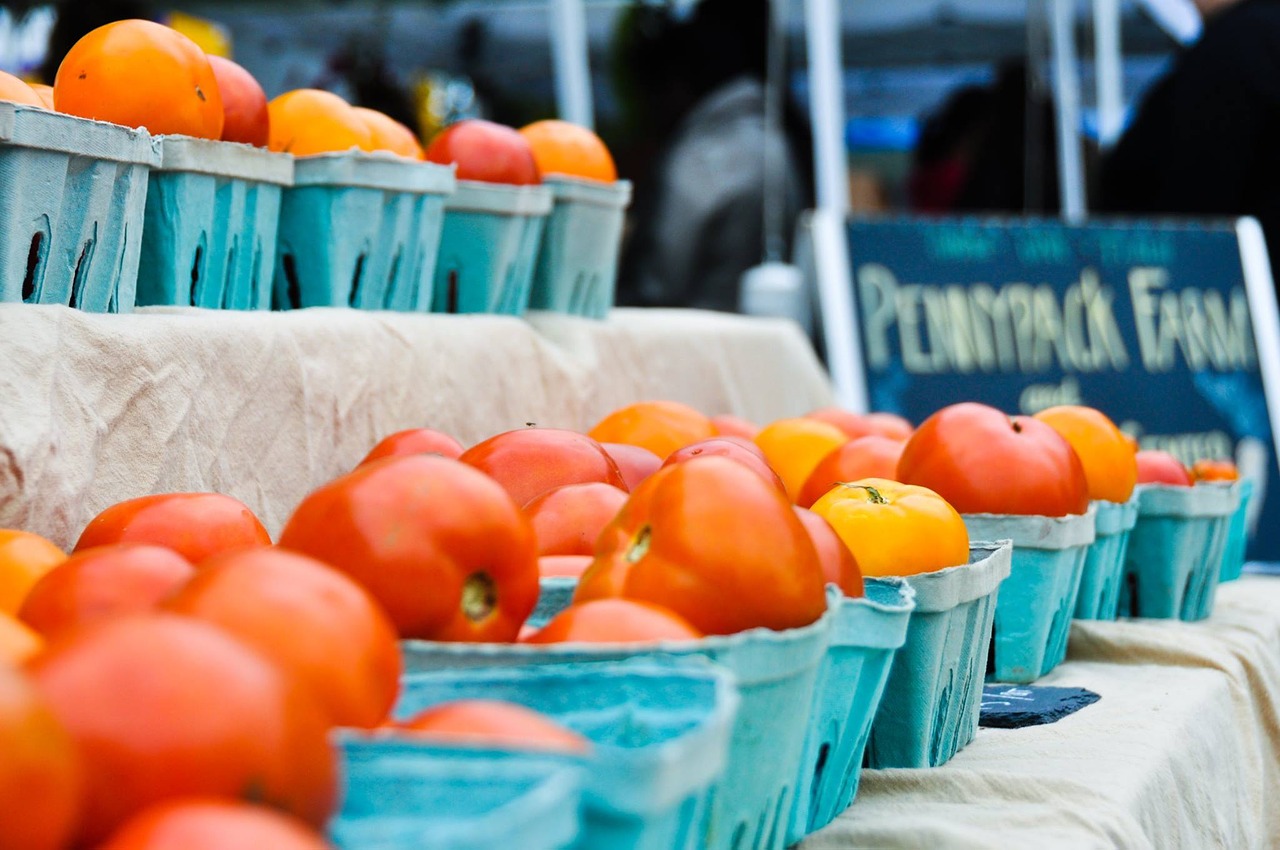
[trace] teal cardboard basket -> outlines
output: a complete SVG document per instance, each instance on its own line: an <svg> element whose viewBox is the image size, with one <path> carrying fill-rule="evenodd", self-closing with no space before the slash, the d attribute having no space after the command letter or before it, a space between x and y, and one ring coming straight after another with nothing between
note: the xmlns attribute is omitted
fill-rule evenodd
<svg viewBox="0 0 1280 850"><path fill-rule="evenodd" d="M581 834L577 846L583 850L700 850L712 786L722 776L739 699L731 674L701 659L639 659L630 661L433 671L406 675L395 715L403 720L431 706L460 699L493 699L517 703L535 710L590 739L594 750L583 760L587 769Z"/></svg>
<svg viewBox="0 0 1280 850"><path fill-rule="evenodd" d="M432 311L442 313L490 313L522 315L528 307L535 265L546 219L552 208L552 193L547 186L514 186L458 180L457 191L448 199L435 272Z"/></svg>
<svg viewBox="0 0 1280 850"><path fill-rule="evenodd" d="M283 309L317 306L347 306L368 310L427 311L431 302L431 284L441 232L445 199L457 185L451 167L404 158L392 154L355 151L295 158L294 185L283 192L274 280L274 306Z"/></svg>
<svg viewBox="0 0 1280 850"><path fill-rule="evenodd" d="M527 621L527 625L536 628L541 628L551 619L570 605L578 582L576 578L557 576L540 578L540 594L535 608Z"/></svg>
<svg viewBox="0 0 1280 850"><path fill-rule="evenodd" d="M95 312L128 312L133 308L140 257L149 168L159 164L159 155L148 132L0 101L0 222L0 302L60 304Z"/></svg>
<svg viewBox="0 0 1280 850"><path fill-rule="evenodd" d="M1000 584L1010 575L1013 548L1011 541L970 543L970 564L908 577L916 598L903 647L897 651L870 734L866 763L871 768L923 768L945 764L977 734L982 689Z"/></svg>
<svg viewBox="0 0 1280 850"><path fill-rule="evenodd" d="M1138 510L1138 497L1136 493L1125 503L1095 501L1096 512L1096 532L1094 542L1089 546L1080 583L1074 615L1075 619L1092 620L1115 620L1117 616L1124 565L1130 534L1137 520Z"/></svg>
<svg viewBox="0 0 1280 850"><path fill-rule="evenodd" d="M524 850L565 850L574 847L581 831L580 808L586 772L582 766L556 759L535 759L518 752L481 760L467 754L421 745L407 738L342 732L338 736L344 785L341 810L329 823L329 837L339 850L489 850L518 847Z"/></svg>
<svg viewBox="0 0 1280 850"><path fill-rule="evenodd" d="M1096 506L1090 505L1085 514L1060 517L1005 515L964 515L971 539L1013 541L1010 577L1002 584L996 607L993 635L992 661L988 666L988 678L993 681L1026 684L1047 674L1063 662L1087 552L1095 537Z"/></svg>
<svg viewBox="0 0 1280 850"><path fill-rule="evenodd" d="M434 669L494 665L558 664L662 655L704 657L727 668L736 677L741 699L722 782L716 787L701 846L710 850L777 850L785 846L810 711L820 667L826 652L834 612L830 611L808 627L783 631L760 629L692 641L659 643L647 646L595 644L519 645L503 644L459 644L417 641L401 642L406 676Z"/></svg>
<svg viewBox="0 0 1280 850"><path fill-rule="evenodd" d="M837 587L827 586L834 612L831 636L810 715L804 755L802 759L788 845L827 825L849 806L856 796L866 745L896 651L905 641L915 595L905 580L897 578L867 579L863 598L845 598Z"/></svg>
<svg viewBox="0 0 1280 850"><path fill-rule="evenodd" d="M1239 504L1229 521L1220 574L1220 582L1236 580L1241 576L1246 554L1248 539L1247 515L1255 484L1251 478L1242 478L1236 483L1239 499Z"/></svg>
<svg viewBox="0 0 1280 850"><path fill-rule="evenodd" d="M626 210L632 195L632 185L626 181L609 183L564 177L549 177L544 181L553 193L553 206L543 233L528 307L599 319L605 318L614 302L619 254Z"/></svg>
<svg viewBox="0 0 1280 850"><path fill-rule="evenodd" d="M161 155L160 165L150 170L136 302L140 306L169 305L238 309L270 309L271 279L275 261L282 190L293 183L294 157L252 146L180 136L161 136L156 139Z"/></svg>
<svg viewBox="0 0 1280 850"><path fill-rule="evenodd" d="M1189 487L1162 485L1139 485L1139 518L1131 534L1119 613L1127 616L1195 621L1207 618L1212 612L1231 520L1238 506L1240 493L1233 484L1204 483Z"/></svg>

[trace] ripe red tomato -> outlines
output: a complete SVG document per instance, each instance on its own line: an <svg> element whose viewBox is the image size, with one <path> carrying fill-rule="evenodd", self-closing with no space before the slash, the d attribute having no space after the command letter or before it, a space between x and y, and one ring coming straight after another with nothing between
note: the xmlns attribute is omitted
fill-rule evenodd
<svg viewBox="0 0 1280 850"><path fill-rule="evenodd" d="M171 493L136 498L112 505L92 519L83 531L75 547L76 552L93 547L124 542L147 543L172 548L196 566L214 554L235 549L271 545L271 539L264 526L244 504L228 496L216 493Z"/></svg>
<svg viewBox="0 0 1280 850"><path fill-rule="evenodd" d="M1178 486L1192 486L1194 482L1190 473L1182 463L1169 453L1159 450L1142 450L1137 452L1136 459L1138 472L1137 481L1141 484L1157 483Z"/></svg>
<svg viewBox="0 0 1280 850"><path fill-rule="evenodd" d="M747 419L730 414L721 414L711 417L711 422L717 434L721 436L737 436L749 441L753 440L760 430L759 426Z"/></svg>
<svg viewBox="0 0 1280 850"><path fill-rule="evenodd" d="M693 640L703 637L702 633L677 614L663 607L627 599L600 599L570 606L550 620L544 627L520 641L531 644L543 644L573 642L604 643L650 643L669 640Z"/></svg>
<svg viewBox="0 0 1280 850"><path fill-rule="evenodd" d="M903 441L876 435L870 435L850 440L823 457L805 482L796 501L801 507L809 507L839 483L856 481L865 478L896 479L898 464L905 446Z"/></svg>
<svg viewBox="0 0 1280 850"><path fill-rule="evenodd" d="M808 534L785 495L738 462L715 456L681 462L656 472L633 493L616 519L602 532L593 565L581 579L574 597L575 603L617 596L667 607L707 634L726 634L756 627L787 629L809 625L824 614L826 603L822 570Z"/></svg>
<svg viewBox="0 0 1280 850"><path fill-rule="evenodd" d="M465 119L448 126L433 137L425 152L425 160L446 165L457 163L456 177L461 180L522 185L542 183L531 146L516 129L481 119Z"/></svg>
<svg viewBox="0 0 1280 850"><path fill-rule="evenodd" d="M627 492L632 491L646 478L662 466L663 460L653 452L643 447L629 444L605 442L600 444L616 463L625 482Z"/></svg>
<svg viewBox="0 0 1280 850"><path fill-rule="evenodd" d="M794 510L803 523L817 552L826 583L838 585L846 597L862 597L865 593L863 577L855 556L828 521L824 517L797 505Z"/></svg>
<svg viewBox="0 0 1280 850"><path fill-rule="evenodd" d="M459 700L437 705L423 711L408 720L395 724L395 728L425 737L459 743L584 753L590 750L590 742L579 734L563 727L546 716L518 704L492 700Z"/></svg>
<svg viewBox="0 0 1280 850"><path fill-rule="evenodd" d="M675 451L668 456L662 465L669 466L698 457L713 456L721 456L742 464L760 476L765 481L785 494L786 490L783 481L769 464L760 448L747 439L731 436L720 436L697 441Z"/></svg>
<svg viewBox="0 0 1280 850"><path fill-rule="evenodd" d="M992 407L975 403L961 403L944 408L927 419L906 443L898 468L899 481L932 489L962 514L982 513L1057 516L1084 513L1088 507L1088 491L1083 465L1068 441L1048 425L1030 417L1009 416Z"/></svg>
<svg viewBox="0 0 1280 850"><path fill-rule="evenodd" d="M816 419L834 425L844 431L850 439L856 439L866 436L875 435L897 440L907 440L913 432L913 428L908 420L895 414L879 412L859 414L838 407L830 406L811 411L803 418Z"/></svg>
<svg viewBox="0 0 1280 850"><path fill-rule="evenodd" d="M265 148L268 144L269 134L268 100L260 84L245 68L228 59L209 53L208 59L221 94L224 118L221 140L242 143Z"/></svg>
<svg viewBox="0 0 1280 850"><path fill-rule="evenodd" d="M498 434L466 450L459 459L494 479L505 488L518 505L523 506L548 490L570 484L601 482L625 490L626 483L616 463L597 441L581 433L560 429L531 427Z"/></svg>
<svg viewBox="0 0 1280 850"><path fill-rule="evenodd" d="M385 458L419 454L435 454L454 459L460 457L464 450L463 446L451 436L435 430L426 428L415 428L396 432L382 439L361 461L361 465Z"/></svg>
<svg viewBox="0 0 1280 850"><path fill-rule="evenodd" d="M539 557L538 562L539 575L543 578L554 577L580 578L593 561L593 555L547 555Z"/></svg>
<svg viewBox="0 0 1280 850"><path fill-rule="evenodd" d="M545 492L528 503L523 509L532 524L538 544L538 555L593 555L599 534L621 509L627 498L627 493L615 486L598 482L562 486Z"/></svg>
<svg viewBox="0 0 1280 850"><path fill-rule="evenodd" d="M279 546L310 555L347 573L371 592L389 614L402 638L501 642L513 640L536 603L539 592L535 537L528 521L504 489L491 478L459 461L426 454L382 460L362 467L318 489L303 500L283 530Z"/></svg>

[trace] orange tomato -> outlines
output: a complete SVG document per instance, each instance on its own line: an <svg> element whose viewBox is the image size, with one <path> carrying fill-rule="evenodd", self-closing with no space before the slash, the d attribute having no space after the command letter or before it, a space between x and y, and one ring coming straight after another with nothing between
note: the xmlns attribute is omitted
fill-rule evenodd
<svg viewBox="0 0 1280 850"><path fill-rule="evenodd" d="M615 486L598 482L562 486L545 492L528 503L523 510L530 521L537 539L539 556L554 555L594 555L596 540L603 529L616 515L626 501L627 493Z"/></svg>
<svg viewBox="0 0 1280 850"><path fill-rule="evenodd" d="M969 556L969 538L963 519L948 502L929 489L882 479L867 479L836 487L813 504L812 511L828 521L853 554L864 576L906 576L967 564Z"/></svg>
<svg viewBox="0 0 1280 850"><path fill-rule="evenodd" d="M208 624L171 615L151 614L116 619L74 630L45 649L27 665L36 687L73 739L83 761L85 776L84 810L77 831L77 844L90 846L107 838L121 823L151 804L183 796L206 795L262 801L319 825L332 813L337 794L336 767L322 713L305 690L291 686L282 673L256 652Z"/></svg>
<svg viewBox="0 0 1280 850"><path fill-rule="evenodd" d="M270 547L229 553L207 560L197 576L165 603L166 610L209 622L255 649L312 691L335 725L373 728L385 720L398 694L401 665L395 628L376 601L351 578L311 558Z"/></svg>
<svg viewBox="0 0 1280 850"><path fill-rule="evenodd" d="M396 432L386 437L377 444L362 461L360 466L383 458L419 454L435 454L456 459L464 452L463 446L454 438L436 430L425 428L415 428Z"/></svg>
<svg viewBox="0 0 1280 850"><path fill-rule="evenodd" d="M89 548L74 554L39 580L26 598L19 612L20 619L47 638L69 628L127 614L141 613L156 608L161 601L195 574L195 569L187 559L172 549L148 544L123 543Z"/></svg>
<svg viewBox="0 0 1280 850"><path fill-rule="evenodd" d="M461 461L426 455L379 460L319 488L303 500L283 530L279 546L307 554L342 570L365 587L384 607L402 638L500 642L513 640L535 605L539 594L536 542L528 520L499 483Z"/></svg>
<svg viewBox="0 0 1280 850"><path fill-rule="evenodd" d="M648 643L673 640L693 640L703 637L702 633L673 611L657 605L624 599L600 599L570 606L550 620L544 627L521 641L530 644L543 644L573 642L602 643Z"/></svg>
<svg viewBox="0 0 1280 850"><path fill-rule="evenodd" d="M804 525L815 548L826 582L838 586L846 597L861 597L866 593L861 571L853 554L831 525L824 517L798 505L793 508Z"/></svg>
<svg viewBox="0 0 1280 850"><path fill-rule="evenodd" d="M317 89L298 89L280 95L268 102L269 126L268 149L278 152L289 152L297 157L356 149L368 151L373 149L373 138L366 123L350 104L337 95Z"/></svg>
<svg viewBox="0 0 1280 850"><path fill-rule="evenodd" d="M7 614L0 613L0 667L22 664L43 649L45 642L42 636L20 621Z"/></svg>
<svg viewBox="0 0 1280 850"><path fill-rule="evenodd" d="M1137 465L1134 453L1124 435L1106 415L1096 409L1075 405L1054 406L1035 414L1034 418L1047 424L1064 437L1076 452L1084 469L1089 499L1123 503L1129 499L1137 482Z"/></svg>
<svg viewBox="0 0 1280 850"><path fill-rule="evenodd" d="M531 427L504 432L489 438L467 449L458 459L489 476L503 486L519 506L524 506L548 490L571 484L598 482L626 490L626 483L612 458L596 440L577 432L561 429Z"/></svg>
<svg viewBox="0 0 1280 850"><path fill-rule="evenodd" d="M83 780L80 759L72 739L56 718L31 682L18 671L0 663L0 759L0 850L60 850L69 844L80 810L80 794Z"/></svg>
<svg viewBox="0 0 1280 850"><path fill-rule="evenodd" d="M370 134L371 150L389 151L403 157L416 160L423 160L423 148L411 129L379 111L359 106L353 108L355 113L365 124Z"/></svg>
<svg viewBox="0 0 1280 850"><path fill-rule="evenodd" d="M178 134L216 140L221 138L224 121L223 105L215 74L206 55L194 41L167 26L144 20L121 20L94 29L74 44L61 62L54 81L54 98L57 111L132 127L144 127L152 134Z"/></svg>
<svg viewBox="0 0 1280 850"><path fill-rule="evenodd" d="M756 627L786 629L808 625L821 617L826 607L823 574L808 533L784 495L741 464L723 457L702 457L659 470L636 489L616 519L602 533L592 567L580 579L574 603L618 596L668 607L705 634L726 634Z"/></svg>
<svg viewBox="0 0 1280 850"><path fill-rule="evenodd" d="M623 443L646 448L662 459L678 449L693 442L715 436L715 429L709 418L688 405L672 401L642 401L619 408L609 413L588 431L589 436L603 443Z"/></svg>
<svg viewBox="0 0 1280 850"><path fill-rule="evenodd" d="M843 431L831 424L808 418L789 418L775 421L765 426L757 435L754 442L763 451L767 461L782 479L787 492L793 500L797 500L806 481L822 459L849 440Z"/></svg>
<svg viewBox="0 0 1280 850"><path fill-rule="evenodd" d="M539 171L543 176L564 175L602 182L614 182L617 178L616 166L608 149L596 134L589 129L566 121L552 119L537 121L518 130L529 143Z"/></svg>
<svg viewBox="0 0 1280 850"><path fill-rule="evenodd" d="M897 464L902 455L905 442L877 435L869 435L850 440L822 458L806 480L795 503L803 507L809 507L833 487L842 482L849 482L872 477L893 480L897 479Z"/></svg>
<svg viewBox="0 0 1280 850"><path fill-rule="evenodd" d="M330 850L331 846L318 834L299 821L270 809L238 801L213 798L188 798L164 802L144 809L125 823L99 850L229 850L233 848L259 848L273 850Z"/></svg>
<svg viewBox="0 0 1280 850"><path fill-rule="evenodd" d="M584 753L591 749L589 741L578 734L561 726L546 716L518 704L494 700L459 700L433 706L400 723L395 724L395 728L425 738L448 742Z"/></svg>
<svg viewBox="0 0 1280 850"><path fill-rule="evenodd" d="M50 541L38 535L14 529L0 529L0 613L16 614L29 591L40 578L67 559L67 554Z"/></svg>
<svg viewBox="0 0 1280 850"><path fill-rule="evenodd" d="M6 101L14 103L52 109L34 88L19 78L6 72L0 71L0 101Z"/></svg>
<svg viewBox="0 0 1280 850"><path fill-rule="evenodd" d="M271 539L265 528L248 507L234 498L216 493L173 493L141 497L118 503L106 509L89 522L78 540L74 551L78 552L92 547L125 542L148 543L171 548L197 566L206 558L219 553L236 549L271 545Z"/></svg>
<svg viewBox="0 0 1280 850"><path fill-rule="evenodd" d="M1193 480L1197 482L1204 481L1237 481L1240 477L1238 469L1232 460L1222 459L1201 459L1194 462L1190 470Z"/></svg>

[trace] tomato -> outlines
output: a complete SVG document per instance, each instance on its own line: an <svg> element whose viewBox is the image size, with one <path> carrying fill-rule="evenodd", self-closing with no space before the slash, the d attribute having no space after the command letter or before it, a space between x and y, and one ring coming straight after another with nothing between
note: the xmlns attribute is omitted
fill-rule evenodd
<svg viewBox="0 0 1280 850"><path fill-rule="evenodd" d="M67 559L66 553L48 539L28 532L12 529L0 529L0 613L16 614L26 596L39 579Z"/></svg>
<svg viewBox="0 0 1280 850"><path fill-rule="evenodd" d="M864 596L865 590L861 571L852 552L825 518L803 507L795 506L794 510L805 526L819 558L825 581L838 586L845 596L855 598Z"/></svg>
<svg viewBox="0 0 1280 850"><path fill-rule="evenodd" d="M91 846L104 839L126 819L155 802L193 795L248 798L274 805L319 826L332 812L337 795L336 765L321 712L306 692L289 684L282 673L256 652L210 625L170 615L150 614L115 619L78 629L52 644L27 665L38 690L74 740L85 769L84 812L78 827L78 844Z"/></svg>
<svg viewBox="0 0 1280 850"><path fill-rule="evenodd" d="M523 510L531 523L537 539L539 555L592 555L600 533L621 509L627 498L627 493L615 486L598 482L562 486L545 492L528 503Z"/></svg>
<svg viewBox="0 0 1280 850"><path fill-rule="evenodd" d="M89 522L79 538L74 551L78 552L93 547L125 542L148 543L171 548L197 566L205 559L215 554L236 549L271 545L271 539L264 526L244 504L228 496L215 493L174 493L141 497L118 503L106 509Z"/></svg>
<svg viewBox="0 0 1280 850"><path fill-rule="evenodd" d="M406 126L379 111L363 107L353 107L356 114L363 120L371 135L371 146L373 150L387 151L412 160L423 160L424 152L415 134Z"/></svg>
<svg viewBox="0 0 1280 850"><path fill-rule="evenodd" d="M465 448L454 438L436 430L425 428L415 428L396 432L384 438L365 456L360 465L366 464L383 458L419 454L435 454L454 459L460 457Z"/></svg>
<svg viewBox="0 0 1280 850"><path fill-rule="evenodd" d="M331 846L318 834L301 822L273 810L233 800L210 798L192 798L165 802L144 809L124 824L99 850L222 850L232 848L258 848L274 850L330 850Z"/></svg>
<svg viewBox="0 0 1280 850"><path fill-rule="evenodd" d="M36 90L21 79L6 72L0 71L0 100L13 103L46 108L52 108Z"/></svg>
<svg viewBox="0 0 1280 850"><path fill-rule="evenodd" d="M0 663L0 765L0 850L59 850L67 846L79 815L83 768L72 738L58 721L32 683L19 672Z"/></svg>
<svg viewBox="0 0 1280 850"><path fill-rule="evenodd" d="M703 637L702 633L674 612L659 606L627 599L600 599L571 606L554 617L541 629L521 642L533 644L543 644L573 642L604 643L648 643L672 640L693 640Z"/></svg>
<svg viewBox="0 0 1280 850"><path fill-rule="evenodd" d="M975 403L961 403L941 409L924 422L906 443L898 469L900 482L925 486L943 497L961 514L979 513L1060 516L1085 513L1089 499L1084 467L1069 443L1049 425L1027 416L1008 416L993 407Z"/></svg>
<svg viewBox="0 0 1280 850"><path fill-rule="evenodd" d="M1178 486L1192 486L1194 482L1188 469L1171 454L1158 450L1142 450L1136 453L1137 481L1144 484L1156 483Z"/></svg>
<svg viewBox="0 0 1280 850"><path fill-rule="evenodd" d="M516 130L493 122L480 119L464 119L448 126L433 137L425 151L425 160L446 165L456 164L456 177L460 180L519 185L538 184L542 182L533 152L527 140Z"/></svg>
<svg viewBox="0 0 1280 850"><path fill-rule="evenodd" d="M574 597L575 603L610 597L621 597L668 607L705 634L726 634L756 627L784 629L806 626L821 617L826 607L823 573L807 531L783 494L738 462L715 456L698 458L668 467L651 476L633 493L620 513L601 535L593 565L581 579Z"/></svg>
<svg viewBox="0 0 1280 850"><path fill-rule="evenodd" d="M914 430L909 420L895 414L878 412L859 414L837 407L828 407L817 409L806 414L804 418L819 420L834 425L844 432L850 440L873 435L902 441L908 439Z"/></svg>
<svg viewBox="0 0 1280 850"><path fill-rule="evenodd" d="M668 466L697 457L712 456L722 456L740 463L760 476L767 483L785 494L786 490L782 480L769 464L760 448L750 441L740 437L720 436L698 441L677 450L669 455L663 465Z"/></svg>
<svg viewBox="0 0 1280 850"><path fill-rule="evenodd" d="M651 451L645 448L622 443L603 442L601 445L616 463L623 478L628 492L635 489L643 480L661 467L664 461Z"/></svg>
<svg viewBox="0 0 1280 850"><path fill-rule="evenodd" d="M269 119L268 100L260 84L246 69L229 59L209 54L208 59L217 82L222 101L224 119L221 140L267 148L269 140Z"/></svg>
<svg viewBox="0 0 1280 850"><path fill-rule="evenodd" d="M156 608L162 600L195 575L195 567L185 558L170 548L140 543L123 543L89 548L76 553L38 581L26 598L19 612L20 619L47 638L70 628L127 614L141 613Z"/></svg>
<svg viewBox="0 0 1280 850"><path fill-rule="evenodd" d="M602 442L630 444L646 448L662 459L683 446L717 435L710 418L688 405L676 401L657 400L636 402L611 411L588 431L589 436Z"/></svg>
<svg viewBox="0 0 1280 850"><path fill-rule="evenodd" d="M502 486L484 474L456 460L427 455L386 459L360 468L319 488L303 500L282 531L279 546L312 556L343 571L365 587L384 607L402 638L501 642L513 640L536 603L539 591L535 538L530 524Z"/></svg>
<svg viewBox="0 0 1280 850"><path fill-rule="evenodd" d="M813 419L803 418L790 418L775 421L765 426L757 435L754 441L762 450L769 464L782 478L787 492L794 501L799 496L804 484L822 459L848 441L848 437L836 426Z"/></svg>
<svg viewBox="0 0 1280 850"><path fill-rule="evenodd" d="M276 152L287 152L299 157L334 152L346 152L354 149L368 151L373 150L373 137L366 123L350 104L336 94L316 89L297 89L277 96L268 102L269 122L269 149Z"/></svg>
<svg viewBox="0 0 1280 850"><path fill-rule="evenodd" d="M538 558L539 575L543 578L554 577L580 578L593 561L593 557L589 555L546 555Z"/></svg>
<svg viewBox="0 0 1280 850"><path fill-rule="evenodd" d="M598 442L588 436L569 430L531 427L498 434L466 450L458 459L493 478L507 490L518 505L523 506L546 491L569 484L601 482L626 490L626 482L614 461Z"/></svg>
<svg viewBox="0 0 1280 850"><path fill-rule="evenodd" d="M398 694L401 666L396 630L377 602L355 580L311 558L271 547L224 554L206 561L197 576L165 603L166 610L208 622L253 648L314 693L334 725L373 728L385 720Z"/></svg>
<svg viewBox="0 0 1280 850"><path fill-rule="evenodd" d="M611 154L600 138L589 129L566 121L552 119L534 122L518 130L530 146L540 173L545 176L553 174L564 175L602 182L614 182L617 178L616 168Z"/></svg>
<svg viewBox="0 0 1280 850"><path fill-rule="evenodd" d="M838 483L854 481L870 477L894 480L897 475L897 466L905 446L904 442L877 435L869 435L848 441L823 457L805 481L795 502L802 507L808 507Z"/></svg>
<svg viewBox="0 0 1280 850"><path fill-rule="evenodd" d="M710 420L718 436L735 436L751 441L758 434L760 427L747 419L730 414L713 415Z"/></svg>
<svg viewBox="0 0 1280 850"><path fill-rule="evenodd" d="M19 620L0 611L0 667L19 665L33 657L44 648L45 640L41 635Z"/></svg>
<svg viewBox="0 0 1280 850"><path fill-rule="evenodd" d="M1240 477L1238 469L1231 460L1221 459L1201 459L1194 462L1190 471L1194 481L1237 481Z"/></svg>
<svg viewBox="0 0 1280 850"><path fill-rule="evenodd" d="M882 479L867 479L839 486L813 504L812 511L828 521L853 554L864 576L907 576L967 564L969 559L969 538L963 519L947 501L929 489Z"/></svg>
<svg viewBox="0 0 1280 850"><path fill-rule="evenodd" d="M460 700L433 706L402 722L395 724L395 728L423 737L449 742L584 753L591 749L590 742L579 734L563 727L544 715L517 704L493 700Z"/></svg>
<svg viewBox="0 0 1280 850"><path fill-rule="evenodd" d="M54 82L54 98L57 111L131 127L145 127L151 134L179 134L214 140L222 138L224 111L217 79L206 54L194 41L173 29L147 20L119 20L94 29L76 42L60 63Z"/></svg>
<svg viewBox="0 0 1280 850"><path fill-rule="evenodd" d="M1134 452L1123 434L1106 415L1095 409L1083 406L1068 405L1048 408L1036 414L1034 418L1051 426L1069 442L1081 461L1086 479L1089 499L1124 502L1130 498L1137 481L1137 466Z"/></svg>

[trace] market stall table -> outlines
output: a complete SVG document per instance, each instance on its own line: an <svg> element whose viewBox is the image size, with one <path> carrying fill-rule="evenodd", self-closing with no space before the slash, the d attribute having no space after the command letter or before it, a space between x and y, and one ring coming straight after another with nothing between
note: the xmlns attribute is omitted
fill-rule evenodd
<svg viewBox="0 0 1280 850"><path fill-rule="evenodd" d="M1054 724L1021 729L981 729L974 742L943 767L930 770L865 770L855 804L831 825L802 843L803 850L878 848L1111 848L1166 850L1170 848L1268 848L1280 845L1280 811L1273 803L1280 788L1280 578L1247 576L1220 588L1214 617L1202 623L1167 621L1074 622L1067 662L1036 684L1078 686L1097 692L1102 700Z"/></svg>

